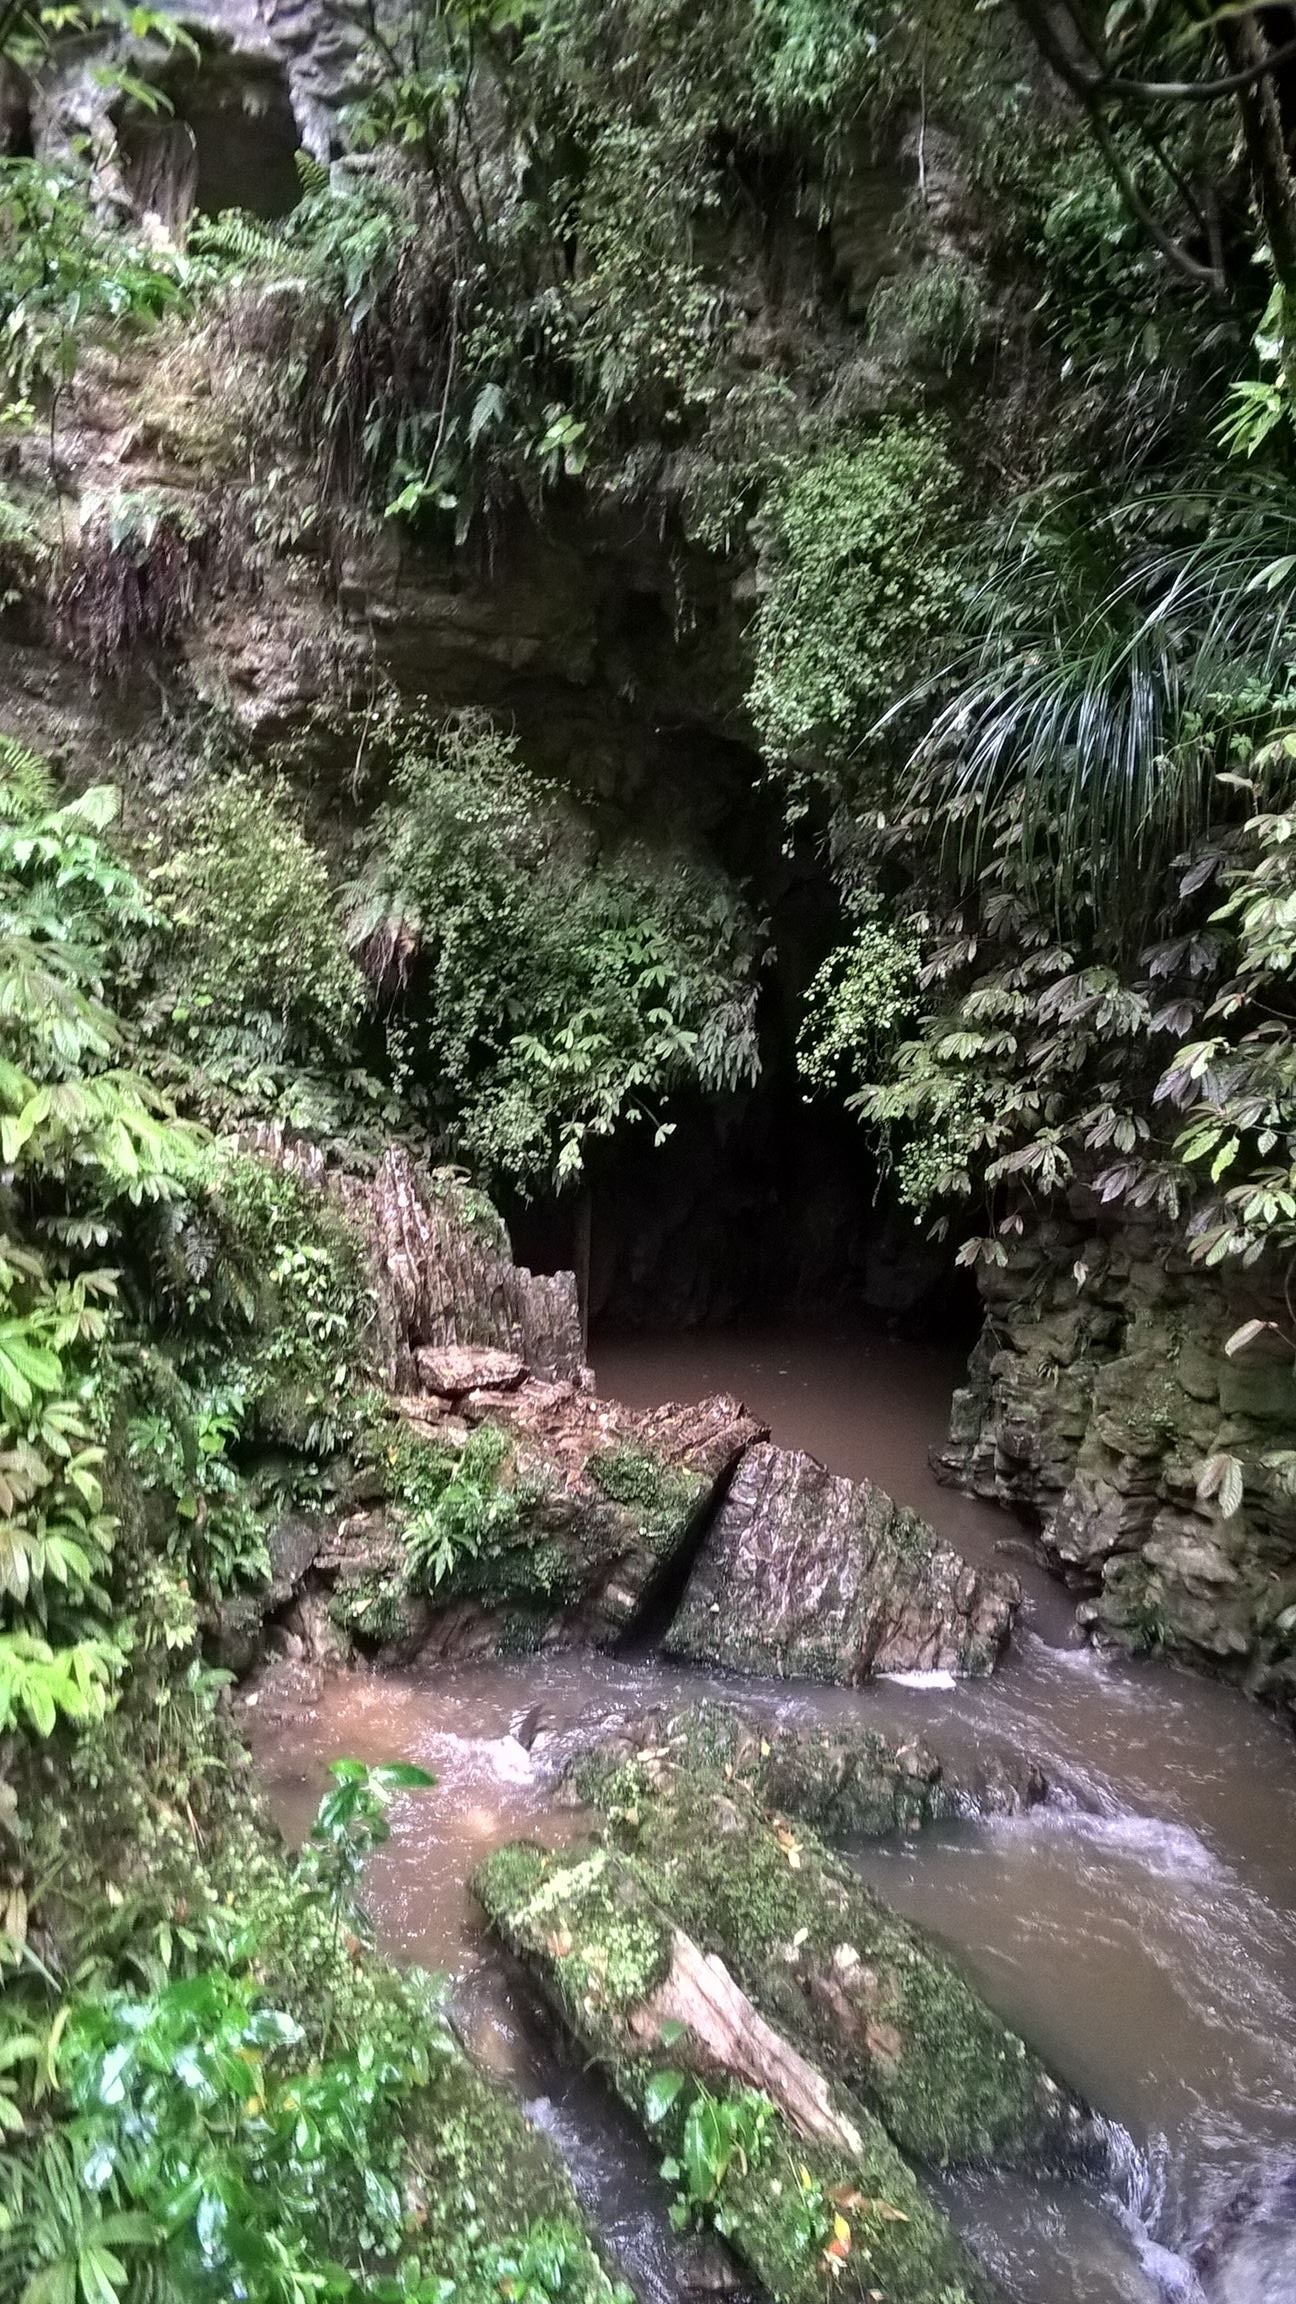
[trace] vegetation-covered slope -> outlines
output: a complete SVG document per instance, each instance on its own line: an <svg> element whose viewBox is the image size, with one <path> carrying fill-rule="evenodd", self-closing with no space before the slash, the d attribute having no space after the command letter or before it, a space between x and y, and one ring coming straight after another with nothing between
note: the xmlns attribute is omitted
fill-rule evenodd
<svg viewBox="0 0 1296 2304"><path fill-rule="evenodd" d="M370 1958L348 1900L373 1788L350 1780L297 1869L246 1821L247 1797L201 1648L225 1603L265 1583L271 1504L317 1500L365 1444L368 1302L353 1244L301 1189L229 1140L270 1118L363 1161L402 1131L497 1183L548 1192L637 1124L659 1140L691 1098L734 1114L783 1033L808 1089L859 1115L861 1179L888 1164L902 1205L945 1236L965 1203L994 1321L959 1465L983 1487L1057 1508L1054 1548L1096 1582L1108 1626L1220 1660L1290 1694L1296 1634L1289 1262L1296 1245L1293 830L1290 60L1281 10L769 0L433 0L355 28L331 79L317 26L252 70L220 12L0 11L5 90L0 167L0 718L11 730L1 796L0 1821L5 1837L0 2073L4 2291L37 2304L104 2304L114 2295L579 2294L605 2288L561 2182L516 2145L517 2192L474 2211L477 2122L497 2120L421 1992ZM298 198L213 215L205 89L240 109L267 72L302 151ZM784 844L815 885L814 954L768 1025Z"/></svg>

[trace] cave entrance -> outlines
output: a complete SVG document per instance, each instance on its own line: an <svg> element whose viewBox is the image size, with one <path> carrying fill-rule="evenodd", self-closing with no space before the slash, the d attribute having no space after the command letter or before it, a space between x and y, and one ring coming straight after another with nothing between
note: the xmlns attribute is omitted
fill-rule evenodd
<svg viewBox="0 0 1296 2304"><path fill-rule="evenodd" d="M948 1244L933 1243L880 1184L861 1129L838 1109L804 1103L798 1085L774 1071L747 1096L709 1104L698 1098L677 1110L673 1134L659 1147L646 1127L593 1150L586 1184L559 1197L532 1201L502 1196L516 1256L537 1271L576 1270L592 1332L653 1331L789 1322L827 1326L860 1320L970 1346L978 1327L977 1293L970 1276L953 1268Z"/></svg>
<svg viewBox="0 0 1296 2304"><path fill-rule="evenodd" d="M140 222L154 218L174 240L182 240L193 215L214 216L235 207L268 222L286 216L302 197L296 159L301 140L284 69L272 61L209 48L199 61L173 56L156 82L170 109L159 114L128 98L114 118L124 183Z"/></svg>
<svg viewBox="0 0 1296 2304"><path fill-rule="evenodd" d="M504 1192L502 1202L517 1256L535 1270L575 1269L592 1333L752 1326L784 1321L819 1327L861 1321L970 1348L979 1327L977 1290L970 1275L954 1267L949 1243L929 1240L927 1223L896 1204L861 1123L829 1096L809 1097L796 1057L806 987L841 932L840 915L818 841L809 835L789 851L780 821L777 840L759 875L749 847L742 878L765 898L771 945L759 1002L760 1076L751 1088L724 1096L690 1095L671 1106L672 1133L659 1145L645 1123L589 1148L586 1183L559 1196L530 1201Z"/></svg>

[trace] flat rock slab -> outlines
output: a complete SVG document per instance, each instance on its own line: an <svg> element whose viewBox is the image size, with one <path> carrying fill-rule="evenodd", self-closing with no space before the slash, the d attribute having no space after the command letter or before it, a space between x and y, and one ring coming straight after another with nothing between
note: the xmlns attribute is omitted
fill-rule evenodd
<svg viewBox="0 0 1296 2304"><path fill-rule="evenodd" d="M975 1570L914 1513L869 1484L834 1475L811 1456L765 1444L747 1449L709 1531L664 1647L669 1655L746 1672L855 1684L889 1671L940 1670L966 1674L990 1672L1007 1641L1021 1591L1014 1578Z"/></svg>
<svg viewBox="0 0 1296 2304"><path fill-rule="evenodd" d="M413 1354L419 1382L426 1391L451 1398L459 1398L477 1391L497 1392L510 1390L520 1384L527 1371L521 1356L491 1347L462 1345L420 1346Z"/></svg>

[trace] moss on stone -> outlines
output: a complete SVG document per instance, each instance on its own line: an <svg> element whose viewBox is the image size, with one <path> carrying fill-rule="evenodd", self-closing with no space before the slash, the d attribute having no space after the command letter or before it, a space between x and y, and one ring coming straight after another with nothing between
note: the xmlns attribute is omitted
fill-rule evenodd
<svg viewBox="0 0 1296 2304"><path fill-rule="evenodd" d="M591 1454L586 1467L587 1474L610 1500L633 1509L642 1536L657 1550L673 1544L696 1510L708 1484L702 1475L686 1466L667 1464L651 1453L625 1444Z"/></svg>
<svg viewBox="0 0 1296 2304"><path fill-rule="evenodd" d="M898 1746L874 1730L808 1728L764 1719L725 1704L705 1700L680 1710L649 1715L621 1737L614 1736L576 1756L568 1780L580 1797L601 1808L632 1805L640 1755L651 1780L664 1767L703 1768L748 1788L763 1804L800 1817L832 1839L874 1838L897 1830L913 1831L947 1808L939 1761L913 1740Z"/></svg>
<svg viewBox="0 0 1296 2304"><path fill-rule="evenodd" d="M604 1848L557 1856L523 1843L493 1853L475 1876L475 1890L499 1936L531 1967L580 2044L603 2069L622 2098L671 2154L678 2154L699 2082L721 2103L752 2102L751 2091L715 2065L714 2056L688 2031L664 2038L646 2003L669 1971L677 1916L658 1902L653 1879L635 1859ZM819 2304L827 2297L887 2299L887 2304L987 2304L992 2294L945 2219L926 2198L880 2123L839 2090L830 2101L859 2138L858 2151L837 2150L803 2136L771 2105L759 2149L731 2161L707 2213L776 2304ZM683 2085L665 2109L649 2095L655 2074L682 2073Z"/></svg>
<svg viewBox="0 0 1296 2304"><path fill-rule="evenodd" d="M641 1767L632 1783L613 1777L602 1792L591 1782L616 1843L631 1851L662 1902L706 1949L720 1954L765 2014L872 2105L903 2149L934 2165L968 2161L1071 2163L1097 2150L1095 2126L929 1940L885 1906L805 1828L764 1812L743 1785L703 1770L673 1769L653 1783Z"/></svg>

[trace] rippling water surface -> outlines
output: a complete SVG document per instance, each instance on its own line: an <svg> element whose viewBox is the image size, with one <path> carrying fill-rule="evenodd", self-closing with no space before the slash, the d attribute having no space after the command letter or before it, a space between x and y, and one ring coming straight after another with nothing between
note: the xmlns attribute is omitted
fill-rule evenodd
<svg viewBox="0 0 1296 2304"><path fill-rule="evenodd" d="M969 1556L988 1561L1006 1543L1029 1594L1012 1656L992 1683L877 1685L855 1692L722 1679L639 1659L561 1656L418 1674L340 1676L302 1717L249 1722L268 1786L287 1830L304 1831L330 1757L417 1758L437 1771L437 1791L398 1803L392 1842L373 1866L370 1901L390 1948L455 1974L461 2018L483 2058L516 2086L569 2158L588 2206L652 2304L679 2293L679 2264L663 2225L663 2194L642 2144L596 2083L555 2058L529 2007L513 1998L483 1940L463 1879L482 1852L518 1832L560 1840L580 1821L548 1807L547 1790L569 1747L601 1721L699 1692L737 1696L772 1714L917 1731L954 1765L974 1752L1018 1747L1042 1762L1053 1789L1049 1803L1023 1818L943 1826L914 1840L867 1845L854 1858L871 1884L955 1949L993 2004L1118 2126L1122 2174L1108 2199L1015 2178L961 2178L946 2187L952 2213L1019 2304L1296 2304L1296 1759L1289 1735L1230 1691L1160 1665L1106 1661L1076 1642L1067 1595L1025 1560L1011 1519L937 1486L926 1451L940 1437L958 1359L876 1337L781 1332L609 1343L595 1355L600 1388L637 1404L730 1389L769 1420L780 1443L809 1448L838 1471L870 1477L921 1510ZM1236 2232L1203 2285L1190 2265L1194 2246L1224 2210Z"/></svg>

